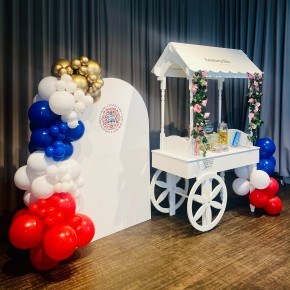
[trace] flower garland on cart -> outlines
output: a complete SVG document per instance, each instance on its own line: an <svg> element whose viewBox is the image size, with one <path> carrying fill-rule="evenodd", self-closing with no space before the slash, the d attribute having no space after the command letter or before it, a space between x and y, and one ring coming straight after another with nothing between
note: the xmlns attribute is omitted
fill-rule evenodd
<svg viewBox="0 0 290 290"><path fill-rule="evenodd" d="M264 123L261 119L261 112L260 107L261 109L262 85L262 74L260 73L249 74L251 73L248 74L249 84L249 91L247 95L248 96L249 110L249 124L248 131L249 135L248 137L250 141L254 144L255 142L258 138L258 128Z"/></svg>
<svg viewBox="0 0 290 290"><path fill-rule="evenodd" d="M193 129L191 133L194 139L195 143L195 154L198 155L200 150L202 151L202 156L205 157L206 153L209 149L209 143L203 131L203 127L205 126L205 122L211 113L205 112L205 110L207 103L207 95L206 95L208 83L206 77L207 72L202 70L194 72L192 79L192 88L191 86L192 99L191 104L194 115L193 122Z"/></svg>

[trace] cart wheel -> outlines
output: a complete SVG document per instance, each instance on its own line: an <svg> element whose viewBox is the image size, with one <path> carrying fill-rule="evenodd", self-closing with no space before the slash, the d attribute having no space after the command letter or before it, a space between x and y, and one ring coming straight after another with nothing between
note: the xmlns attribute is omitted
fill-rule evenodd
<svg viewBox="0 0 290 290"><path fill-rule="evenodd" d="M215 227L222 217L224 213L226 207L227 201L227 189L223 179L215 173L206 173L197 178L197 179L191 190L188 198L187 209L187 214L192 226L198 230L205 232L210 230ZM197 204L198 208L195 214L193 216L193 203ZM196 193L199 186L201 186L201 194ZM213 181L215 186L213 190L213 188ZM219 195L223 195L221 199Z"/></svg>
<svg viewBox="0 0 290 290"><path fill-rule="evenodd" d="M155 208L163 213L169 213L170 209L169 208L169 203L163 202L169 195L171 191L176 194L175 210L181 206L187 195L189 184L188 180L172 174L159 170L157 170L154 175L151 182L150 189L150 193L151 201Z"/></svg>

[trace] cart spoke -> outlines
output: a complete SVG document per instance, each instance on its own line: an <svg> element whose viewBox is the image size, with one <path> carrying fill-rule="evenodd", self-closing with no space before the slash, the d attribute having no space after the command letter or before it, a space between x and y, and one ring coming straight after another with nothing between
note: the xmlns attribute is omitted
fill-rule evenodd
<svg viewBox="0 0 290 290"><path fill-rule="evenodd" d="M158 204L162 202L168 195L169 191L167 189L163 191L160 195L157 200L156 200Z"/></svg>
<svg viewBox="0 0 290 290"><path fill-rule="evenodd" d="M183 189L179 187L175 187L174 190L175 193L182 195L184 195L184 190Z"/></svg>
<svg viewBox="0 0 290 290"><path fill-rule="evenodd" d="M156 185L161 188L167 188L168 187L166 182L160 181L156 181Z"/></svg>
<svg viewBox="0 0 290 290"><path fill-rule="evenodd" d="M211 206L217 209L222 209L222 204L216 201L211 201L210 204Z"/></svg>
<svg viewBox="0 0 290 290"><path fill-rule="evenodd" d="M218 194L221 190L222 188L222 184L220 184L216 186L211 195L211 199L213 200Z"/></svg>
<svg viewBox="0 0 290 290"><path fill-rule="evenodd" d="M206 200L203 196L196 194L194 196L193 194L193 199L197 202L201 204L205 204L207 202L207 198Z"/></svg>
<svg viewBox="0 0 290 290"><path fill-rule="evenodd" d="M194 214L194 219L195 221L199 220L204 213L206 209L208 206L208 204L203 204L197 211L195 215Z"/></svg>
<svg viewBox="0 0 290 290"><path fill-rule="evenodd" d="M212 221L212 214L211 207L210 206L206 208L206 213L205 211L206 215L206 222L208 226Z"/></svg>

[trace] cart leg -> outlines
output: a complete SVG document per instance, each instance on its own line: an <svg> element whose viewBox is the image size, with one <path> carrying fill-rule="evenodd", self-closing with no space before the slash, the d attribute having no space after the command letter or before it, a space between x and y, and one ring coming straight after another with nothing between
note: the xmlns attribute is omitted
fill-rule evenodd
<svg viewBox="0 0 290 290"><path fill-rule="evenodd" d="M212 191L212 178L210 178L206 180L202 183L201 190L201 196L206 198L208 200L210 199L210 195ZM211 220L211 216L210 219L207 215L209 214L209 211L205 211L202 216L202 225L205 226L208 224L208 220ZM211 214L211 211L210 212Z"/></svg>
<svg viewBox="0 0 290 290"><path fill-rule="evenodd" d="M175 181L174 175L167 173L167 182L169 190L169 215L171 216L175 215L176 211L176 195L174 191L174 189L175 185L176 185L174 181Z"/></svg>
<svg viewBox="0 0 290 290"><path fill-rule="evenodd" d="M224 182L225 180L225 173L226 172L222 171L220 172L220 176L223 180ZM220 197L221 197L221 201L223 201L223 190L221 190Z"/></svg>
<svg viewBox="0 0 290 290"><path fill-rule="evenodd" d="M256 170L257 170L257 164L251 164L253 165L249 165L249 174L251 175L252 172ZM254 207L251 203L250 206L250 210L252 213L255 212L255 205ZM255 189L251 186L250 191L251 192Z"/></svg>

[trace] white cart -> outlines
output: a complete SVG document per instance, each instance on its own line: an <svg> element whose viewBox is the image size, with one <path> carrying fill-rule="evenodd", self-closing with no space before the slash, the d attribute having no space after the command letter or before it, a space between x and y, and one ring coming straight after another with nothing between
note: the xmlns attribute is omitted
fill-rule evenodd
<svg viewBox="0 0 290 290"><path fill-rule="evenodd" d="M161 212L168 213L172 216L187 198L187 215L193 227L200 231L208 231L215 227L223 216L227 202L227 189L224 181L225 171L244 166L249 166L251 171L256 169L256 165L259 161L259 147L252 146L245 133L241 132L241 137L237 147L229 147L229 151L218 153L207 152L206 157L194 156L194 141L192 137L186 138L174 135L170 136L165 136L164 125L166 77L177 77L188 78L191 103L192 98L191 87L191 79L194 72L200 70L207 71L207 78L218 80L219 102L219 123L221 119L221 101L224 78L248 78L248 73L262 73L248 58L242 51L238 50L178 43L169 43L160 57L152 71L160 82L161 94L161 118L160 149L152 151L152 167L157 169L151 181L150 192L152 204ZM190 108L190 132L193 127L193 114ZM192 187L189 192L189 179L197 178ZM229 134L229 141L237 130L230 129Z"/></svg>

